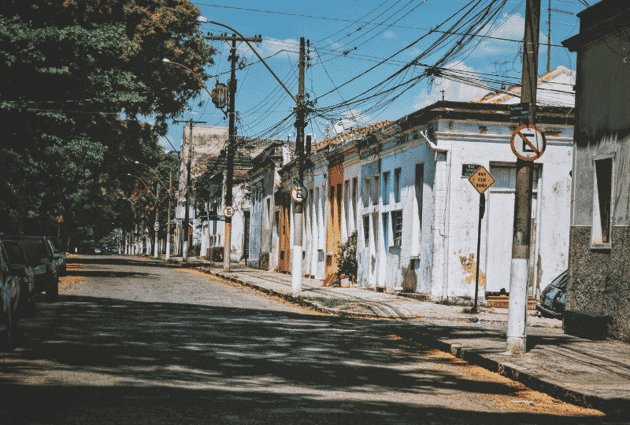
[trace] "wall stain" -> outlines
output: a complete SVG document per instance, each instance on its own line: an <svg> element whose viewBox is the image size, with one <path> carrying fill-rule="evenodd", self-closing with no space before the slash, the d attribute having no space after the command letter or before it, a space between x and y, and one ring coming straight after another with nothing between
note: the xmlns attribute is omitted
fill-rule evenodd
<svg viewBox="0 0 630 425"><path fill-rule="evenodd" d="M461 262L464 273L469 274L465 279L467 284L473 284L475 281L477 266L476 262L474 260L474 254L470 253L468 257L464 256L459 257ZM480 270L479 273L479 287L485 287L485 273Z"/></svg>

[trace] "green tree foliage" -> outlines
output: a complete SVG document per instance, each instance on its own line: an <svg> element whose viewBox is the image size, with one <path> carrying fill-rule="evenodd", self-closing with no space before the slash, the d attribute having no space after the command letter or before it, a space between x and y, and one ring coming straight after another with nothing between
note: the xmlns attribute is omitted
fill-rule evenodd
<svg viewBox="0 0 630 425"><path fill-rule="evenodd" d="M120 202L132 185L127 174L134 172L133 161L138 160L153 168L163 159L157 136L166 132L166 122L181 113L188 102L199 94L201 88L195 77L181 67L162 63L163 58L185 65L203 80L209 79L203 67L212 62L213 49L204 42L198 23L199 10L187 0L3 0L0 6L0 117L4 133L0 149L0 218L6 218L3 231L55 232L58 217L63 216L65 226L84 226L105 222L112 223L120 218ZM139 122L141 116L151 116L152 124Z"/></svg>

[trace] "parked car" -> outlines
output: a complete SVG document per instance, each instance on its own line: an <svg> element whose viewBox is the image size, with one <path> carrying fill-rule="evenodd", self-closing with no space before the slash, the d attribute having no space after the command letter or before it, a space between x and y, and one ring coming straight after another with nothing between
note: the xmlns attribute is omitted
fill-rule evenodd
<svg viewBox="0 0 630 425"><path fill-rule="evenodd" d="M20 292L20 277L11 269L6 251L2 242L0 242L0 339L0 345L4 347L10 346L13 334L17 327L18 320L16 312L18 308Z"/></svg>
<svg viewBox="0 0 630 425"><path fill-rule="evenodd" d="M18 308L18 315L29 317L35 315L35 273L28 260L26 254L18 242L10 240L4 240L0 236L0 240L3 244L8 258L9 267L20 279L20 298Z"/></svg>
<svg viewBox="0 0 630 425"><path fill-rule="evenodd" d="M566 305L566 293L568 282L568 271L565 270L550 283L542 292L540 302L536 305L536 309L540 312L542 316L547 317L561 319L564 313Z"/></svg>
<svg viewBox="0 0 630 425"><path fill-rule="evenodd" d="M26 254L29 262L35 273L35 292L46 292L46 301L52 301L57 300L59 280L57 268L58 264L51 246L45 237L41 236L19 235L5 235L2 239L13 240L19 242Z"/></svg>
<svg viewBox="0 0 630 425"><path fill-rule="evenodd" d="M51 246L53 250L54 256L57 262L58 267L58 276L62 276L66 274L66 252L61 249L61 246L57 238L53 237L46 237Z"/></svg>

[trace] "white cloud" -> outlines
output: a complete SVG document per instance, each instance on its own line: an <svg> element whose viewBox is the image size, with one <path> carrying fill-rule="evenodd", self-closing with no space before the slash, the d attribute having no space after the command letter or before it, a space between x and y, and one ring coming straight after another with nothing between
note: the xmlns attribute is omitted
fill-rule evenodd
<svg viewBox="0 0 630 425"><path fill-rule="evenodd" d="M524 17L519 14L514 14L510 16L504 14L502 19L497 26L489 31L484 31L483 34L492 37L514 40L522 40L524 29ZM518 52L521 44L515 42L498 40L493 38L484 38L475 49L474 56L504 55Z"/></svg>
<svg viewBox="0 0 630 425"><path fill-rule="evenodd" d="M299 41L292 39L281 40L272 38L264 38L262 43L250 43L259 55L264 59L272 56L275 58L297 60L299 53ZM241 43L237 48L239 57L246 58L248 64L259 59L257 57L246 43Z"/></svg>
<svg viewBox="0 0 630 425"><path fill-rule="evenodd" d="M460 101L464 102L477 99L487 94L488 90L443 78L436 78L428 93L423 93L417 96L414 105L414 109L420 109L442 99L442 90L444 90L444 99L448 101ZM446 66L446 68L461 71L466 71L477 75L467 75L470 77L478 77L478 73L472 68L467 66L460 61L457 61Z"/></svg>
<svg viewBox="0 0 630 425"><path fill-rule="evenodd" d="M391 31L386 31L383 33L383 37L388 40L389 40L393 39L398 38L397 34Z"/></svg>

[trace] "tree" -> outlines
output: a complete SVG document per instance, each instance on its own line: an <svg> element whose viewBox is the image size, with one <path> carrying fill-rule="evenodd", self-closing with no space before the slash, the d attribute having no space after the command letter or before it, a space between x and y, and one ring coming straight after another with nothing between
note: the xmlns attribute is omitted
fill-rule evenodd
<svg viewBox="0 0 630 425"><path fill-rule="evenodd" d="M51 233L59 216L63 216L65 225L90 225L95 221L110 220L116 216L115 205L134 159L155 167L161 156L157 135L166 133L168 120L180 114L188 102L199 94L201 87L195 77L179 67L163 64L163 57L178 62L193 70L203 81L209 79L203 67L212 63L213 49L205 43L199 27L199 10L186 0L68 0L61 2L46 0L4 0L0 5L0 74L0 117L4 131L0 157L0 186L18 201L0 203L4 215L11 217L13 231L24 230ZM151 116L152 124L139 122L141 116Z"/></svg>

